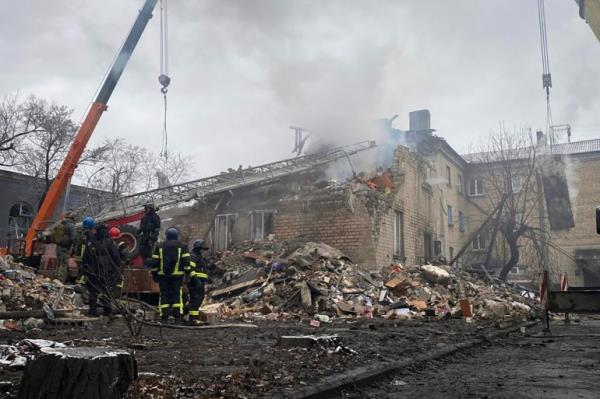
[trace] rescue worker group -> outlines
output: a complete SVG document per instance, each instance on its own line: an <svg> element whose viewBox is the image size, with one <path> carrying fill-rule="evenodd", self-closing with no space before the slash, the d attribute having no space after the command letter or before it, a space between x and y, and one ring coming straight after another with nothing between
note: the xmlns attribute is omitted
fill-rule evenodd
<svg viewBox="0 0 600 399"><path fill-rule="evenodd" d="M204 298L205 285L208 278L207 270L208 264L202 252L208 249L203 239L193 241L191 254L187 244L180 241L180 234L177 228L169 227L165 232L165 241L159 242L161 222L152 203L144 204L144 214L138 230L139 238L139 251L147 268L151 271L153 279L159 286L160 291L158 309L162 323L187 323L193 325L199 324L199 309ZM102 315L113 318L113 301L120 297L123 284L123 276L122 269L128 257L126 244L118 227L109 228L104 224L97 224L92 217L83 218L83 232L74 251L75 258L80 263L77 282L85 285L89 293L89 316L100 316L99 307L102 307ZM188 294L184 305L183 284L187 284Z"/></svg>

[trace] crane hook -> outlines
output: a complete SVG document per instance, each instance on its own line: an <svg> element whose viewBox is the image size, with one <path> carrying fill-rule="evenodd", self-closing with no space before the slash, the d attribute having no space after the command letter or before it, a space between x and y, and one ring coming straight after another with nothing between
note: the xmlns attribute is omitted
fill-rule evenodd
<svg viewBox="0 0 600 399"><path fill-rule="evenodd" d="M166 94L168 91L168 87L170 84L171 78L167 75L163 73L159 75L158 80L162 87L160 88L161 93Z"/></svg>

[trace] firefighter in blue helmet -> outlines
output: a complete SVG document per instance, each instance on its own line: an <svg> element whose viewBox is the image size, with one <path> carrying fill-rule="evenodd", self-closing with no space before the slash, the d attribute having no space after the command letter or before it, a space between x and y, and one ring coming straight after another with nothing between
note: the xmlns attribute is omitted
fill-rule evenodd
<svg viewBox="0 0 600 399"><path fill-rule="evenodd" d="M187 245L179 242L179 231L173 227L169 227L165 233L166 242L157 245L149 262L150 269L154 279L158 282L160 291L159 306L159 312L162 322L168 322L171 315L176 322L181 321L183 310L182 287L184 275L190 271L190 254Z"/></svg>
<svg viewBox="0 0 600 399"><path fill-rule="evenodd" d="M199 309L203 301L205 293L205 284L208 279L207 260L202 256L202 251L208 249L204 240L199 239L193 242L192 248L192 252L190 260L190 271L187 275L187 284L189 295L189 320L190 324L198 324L199 313Z"/></svg>
<svg viewBox="0 0 600 399"><path fill-rule="evenodd" d="M76 280L78 284L86 284L86 277L83 271L82 266L82 262L85 255L86 249L96 238L96 222L94 218L88 216L84 218L82 222L83 230L79 236L76 242L75 247L73 251L73 255L79 266L78 276Z"/></svg>

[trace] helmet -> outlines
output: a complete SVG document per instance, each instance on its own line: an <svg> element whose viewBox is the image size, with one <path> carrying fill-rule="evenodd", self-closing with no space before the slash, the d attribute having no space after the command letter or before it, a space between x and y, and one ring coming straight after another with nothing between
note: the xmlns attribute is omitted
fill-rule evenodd
<svg viewBox="0 0 600 399"><path fill-rule="evenodd" d="M114 239L116 239L120 237L121 236L121 232L119 228L115 227L113 227L109 229L108 234L109 238Z"/></svg>
<svg viewBox="0 0 600 399"><path fill-rule="evenodd" d="M155 210L155 206L154 203L150 202L148 202L144 204L144 210L148 209L153 210Z"/></svg>
<svg viewBox="0 0 600 399"><path fill-rule="evenodd" d="M83 227L87 229L90 229L95 227L96 223L93 217L85 217L83 220Z"/></svg>
<svg viewBox="0 0 600 399"><path fill-rule="evenodd" d="M192 250L205 250L209 249L206 245L204 240L200 239L194 241L192 246Z"/></svg>
<svg viewBox="0 0 600 399"><path fill-rule="evenodd" d="M178 229L174 227L171 227L166 230L165 235L167 240L177 240L179 237L179 233Z"/></svg>

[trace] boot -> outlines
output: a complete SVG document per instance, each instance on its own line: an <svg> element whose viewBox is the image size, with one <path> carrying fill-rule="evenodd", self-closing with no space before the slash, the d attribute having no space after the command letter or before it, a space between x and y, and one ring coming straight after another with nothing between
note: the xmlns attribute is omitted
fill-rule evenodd
<svg viewBox="0 0 600 399"><path fill-rule="evenodd" d="M172 313L174 320L174 324L181 324L182 318L182 316L179 308L172 308Z"/></svg>

